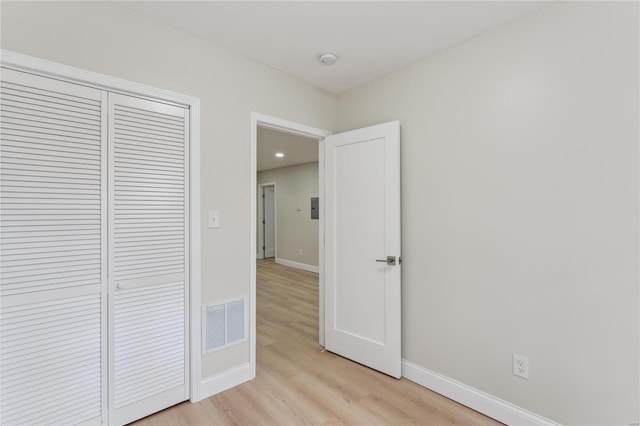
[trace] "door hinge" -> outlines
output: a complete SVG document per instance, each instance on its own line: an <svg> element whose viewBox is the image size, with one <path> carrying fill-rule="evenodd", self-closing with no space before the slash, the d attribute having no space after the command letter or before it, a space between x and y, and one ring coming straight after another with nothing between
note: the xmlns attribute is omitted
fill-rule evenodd
<svg viewBox="0 0 640 426"><path fill-rule="evenodd" d="M262 249L265 250L265 246L263 246Z"/></svg>
<svg viewBox="0 0 640 426"><path fill-rule="evenodd" d="M266 223L264 219L262 222L264 225Z"/></svg>

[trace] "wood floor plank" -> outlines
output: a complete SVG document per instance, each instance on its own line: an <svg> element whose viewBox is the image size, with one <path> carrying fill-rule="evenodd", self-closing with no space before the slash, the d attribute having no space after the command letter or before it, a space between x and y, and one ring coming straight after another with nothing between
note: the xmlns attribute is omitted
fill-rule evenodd
<svg viewBox="0 0 640 426"><path fill-rule="evenodd" d="M281 266L266 258L257 262L257 378L195 404L185 402L136 422L139 426L194 425L500 425L498 422L405 379L395 379L326 351L318 345L318 274Z"/></svg>

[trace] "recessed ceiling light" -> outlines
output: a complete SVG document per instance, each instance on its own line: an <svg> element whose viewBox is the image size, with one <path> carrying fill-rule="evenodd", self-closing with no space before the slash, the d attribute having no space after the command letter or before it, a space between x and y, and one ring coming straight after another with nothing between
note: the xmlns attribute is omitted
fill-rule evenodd
<svg viewBox="0 0 640 426"><path fill-rule="evenodd" d="M275 157L279 158L283 158L285 155L285 154L281 152L277 152L276 154L275 152Z"/></svg>

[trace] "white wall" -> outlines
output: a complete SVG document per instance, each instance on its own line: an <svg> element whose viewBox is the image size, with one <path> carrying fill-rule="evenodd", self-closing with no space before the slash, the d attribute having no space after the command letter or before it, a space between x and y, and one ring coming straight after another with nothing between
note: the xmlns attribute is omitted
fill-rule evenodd
<svg viewBox="0 0 640 426"><path fill-rule="evenodd" d="M276 204L277 208L276 225L277 258L317 267L319 263L319 247L318 243L319 221L310 219L310 197L318 197L319 192L318 175L318 162L304 164L262 171L257 174L257 184L276 182ZM262 224L259 219L257 233L259 251L262 246ZM259 193L258 204L258 209L261 209L261 196Z"/></svg>
<svg viewBox="0 0 640 426"><path fill-rule="evenodd" d="M640 421L639 362L639 164L638 3L560 2L342 95L338 101L338 130L343 131L399 118L402 124L403 242L403 358L565 424L624 424ZM528 381L511 375L511 357L514 352L530 357L531 376Z"/></svg>
<svg viewBox="0 0 640 426"><path fill-rule="evenodd" d="M254 111L326 129L334 128L336 101L334 97L308 84L214 46L169 26L155 22L114 2L28 2L16 3L2 1L1 48L201 98L202 242L202 303L208 303L239 296L249 296L250 208L249 183L250 112ZM202 369L204 377L249 361L248 343L204 356ZM207 229L207 209L219 209L221 216L221 229Z"/></svg>

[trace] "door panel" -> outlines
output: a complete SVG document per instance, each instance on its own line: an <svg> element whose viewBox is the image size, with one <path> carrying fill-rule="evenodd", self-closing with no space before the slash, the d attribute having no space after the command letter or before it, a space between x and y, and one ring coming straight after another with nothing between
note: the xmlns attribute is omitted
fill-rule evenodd
<svg viewBox="0 0 640 426"><path fill-rule="evenodd" d="M188 258L187 185L186 172L188 115L186 109L110 93L109 98L109 171L112 184L110 188L110 292L111 384L111 423L124 424L188 399Z"/></svg>
<svg viewBox="0 0 640 426"><path fill-rule="evenodd" d="M335 326L339 331L350 333L375 342L385 343L385 317L377 313L384 313L384 304L385 274L379 272L384 266L371 262L385 252L384 233L370 231L384 229L384 215L375 212L384 212L384 174L380 173L379 166L384 163L384 139L375 139L335 146L336 182L340 182L335 188L335 251L336 259L344 259L349 261L336 262L335 287ZM368 303L361 303L365 294ZM363 244L362 238L366 238L366 244Z"/></svg>
<svg viewBox="0 0 640 426"><path fill-rule="evenodd" d="M401 269L399 263L400 255L400 183L399 122L394 122L330 136L325 139L325 212L326 216L325 247L326 280L325 285L325 344L327 349L395 377L401 377ZM396 265L386 263L387 256L396 256Z"/></svg>
<svg viewBox="0 0 640 426"><path fill-rule="evenodd" d="M275 188L272 186L266 186L264 189L264 243L265 247L264 254L264 258L271 258L276 256L275 227Z"/></svg>
<svg viewBox="0 0 640 426"><path fill-rule="evenodd" d="M100 424L106 413L106 372L104 368L106 349L106 154L106 95L103 91L2 68L0 105L2 117L0 156L1 160L0 283L1 308L0 312L0 424Z"/></svg>

